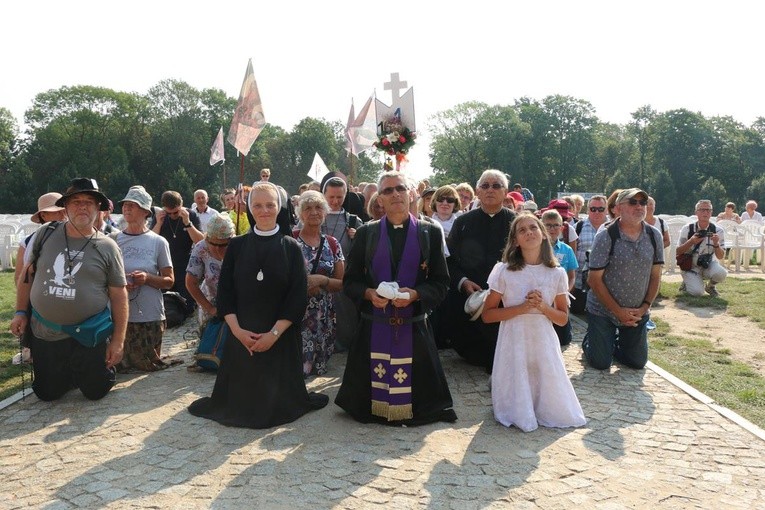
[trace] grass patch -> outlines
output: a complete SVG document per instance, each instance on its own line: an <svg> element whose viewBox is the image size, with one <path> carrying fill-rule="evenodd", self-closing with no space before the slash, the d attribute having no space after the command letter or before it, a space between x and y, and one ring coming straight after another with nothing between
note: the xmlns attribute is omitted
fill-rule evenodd
<svg viewBox="0 0 765 510"><path fill-rule="evenodd" d="M760 328L765 329L765 278L749 278L745 279L729 278L722 283L717 285L717 289L720 293L719 297L702 296L698 297L679 292L680 283L662 282L659 295L659 303L664 299L669 299L688 306L725 310L730 315L736 317L747 317L756 323Z"/></svg>
<svg viewBox="0 0 765 510"><path fill-rule="evenodd" d="M18 339L9 332L10 325L15 309L15 298L16 294L14 282L14 272L0 272L0 400L7 398L20 390L22 381L22 369L26 387L29 388L31 383L31 365L11 365L11 359L19 350Z"/></svg>
<svg viewBox="0 0 765 510"><path fill-rule="evenodd" d="M765 379L756 371L746 364L732 359L730 349L721 348L704 336L699 335L681 336L672 334L671 325L659 319L654 319L658 326L649 336L649 358L654 363L713 399L719 404L729 408L760 427L765 429ZM760 284L761 289L755 292L765 296L765 285ZM670 294L662 283L662 295L666 297ZM706 302L722 300L706 298ZM720 303L710 303L711 307Z"/></svg>

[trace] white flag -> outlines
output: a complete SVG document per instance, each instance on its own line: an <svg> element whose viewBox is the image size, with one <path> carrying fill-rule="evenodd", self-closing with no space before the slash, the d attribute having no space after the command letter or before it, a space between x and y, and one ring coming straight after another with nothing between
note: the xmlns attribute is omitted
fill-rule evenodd
<svg viewBox="0 0 765 510"><path fill-rule="evenodd" d="M239 99L229 131L227 140L242 154L247 155L252 145L262 130L266 123L260 97L254 75L251 58L250 58L240 93Z"/></svg>
<svg viewBox="0 0 765 510"><path fill-rule="evenodd" d="M372 95L365 104L354 121L353 126L349 130L352 146L352 153L357 156L366 150L370 149L377 140L377 131L374 94Z"/></svg>
<svg viewBox="0 0 765 510"><path fill-rule="evenodd" d="M222 127L221 127L215 140L211 148L210 163L211 167L221 161L225 161L224 150L223 131Z"/></svg>
<svg viewBox="0 0 765 510"><path fill-rule="evenodd" d="M329 173L329 170L318 153L316 153L311 167L307 174L310 178L318 182L320 182L325 175Z"/></svg>
<svg viewBox="0 0 765 510"><path fill-rule="evenodd" d="M351 135L351 130L355 119L354 104L352 99L352 104L350 110L348 119L345 131L345 136L346 142L345 149L349 155L353 150L353 141Z"/></svg>

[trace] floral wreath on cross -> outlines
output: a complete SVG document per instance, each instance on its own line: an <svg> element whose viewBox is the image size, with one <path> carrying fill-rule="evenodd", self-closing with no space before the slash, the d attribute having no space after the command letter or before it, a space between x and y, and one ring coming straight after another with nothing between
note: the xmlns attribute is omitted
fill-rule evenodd
<svg viewBox="0 0 765 510"><path fill-rule="evenodd" d="M397 161L406 161L406 155L411 148L415 143L416 133L411 131L409 128L403 125L399 116L396 114L378 125L378 139L373 145L380 151L390 156L395 156Z"/></svg>

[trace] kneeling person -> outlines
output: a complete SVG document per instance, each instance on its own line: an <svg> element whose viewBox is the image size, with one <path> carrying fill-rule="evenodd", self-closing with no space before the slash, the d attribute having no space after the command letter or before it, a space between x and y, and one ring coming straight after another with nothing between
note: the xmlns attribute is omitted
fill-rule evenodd
<svg viewBox="0 0 765 510"><path fill-rule="evenodd" d="M715 226L710 220L713 212L711 201L707 200L701 200L696 204L695 211L698 220L683 226L679 235L676 251L678 255L690 253L692 257L692 265L690 269L682 271L683 284L686 292L694 296L703 296L706 292L714 298L720 294L716 289L716 284L724 281L727 276L727 270L717 261L725 256L725 252L723 248L724 240L724 230ZM706 278L708 282L705 288L704 282Z"/></svg>
<svg viewBox="0 0 765 510"><path fill-rule="evenodd" d="M456 421L451 397L427 316L445 297L449 281L440 230L432 224L418 221L409 211L409 197L405 177L397 172L387 172L379 179L379 193L386 215L359 228L349 254L343 283L345 294L361 303L362 328L350 346L343 381L335 402L359 422L377 422L394 425L414 425L440 421ZM383 297L376 291L381 282L397 282L401 294L392 299Z"/></svg>
<svg viewBox="0 0 765 510"><path fill-rule="evenodd" d="M122 257L117 244L94 227L99 211L108 210L108 199L99 190L93 179L78 178L73 180L66 192L55 204L66 209L69 220L64 223L52 223L42 228L32 247L32 262L24 268L18 287L16 306L17 311L11 323L11 332L20 336L31 319L32 337L30 343L34 373L33 391L42 400L49 401L59 399L70 389L78 387L85 397L94 401L104 397L115 383L115 365L122 360L128 312L125 271ZM109 341L100 335L100 343L85 345L91 338L75 339L61 328L82 323L92 317L110 313L115 327ZM26 316L30 301L33 308L32 317Z"/></svg>

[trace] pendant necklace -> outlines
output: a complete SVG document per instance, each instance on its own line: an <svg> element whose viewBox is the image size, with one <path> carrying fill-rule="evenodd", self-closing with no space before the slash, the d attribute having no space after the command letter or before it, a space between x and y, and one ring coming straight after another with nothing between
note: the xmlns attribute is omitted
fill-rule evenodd
<svg viewBox="0 0 765 510"><path fill-rule="evenodd" d="M170 219L171 222L172 220L173 225L168 224L172 234L173 238L176 239L177 237L176 233L178 229L179 224L181 220L180 219L174 220Z"/></svg>
<svg viewBox="0 0 765 510"><path fill-rule="evenodd" d="M72 273L75 259L81 256L84 260L84 251L90 243L92 239L98 231L94 229L94 231L87 240L84 246L72 256L68 241L68 236L66 232L66 226L64 229L64 233L66 249L66 263L67 273L62 280L68 285L74 284L74 277ZM79 234L79 229L75 228Z"/></svg>
<svg viewBox="0 0 765 510"><path fill-rule="evenodd" d="M269 237L275 234L279 231L279 227L277 224L276 227L269 231L262 231L255 227L253 229L254 233L262 237ZM263 281L264 277L262 266L259 259L256 254L256 263L259 270L256 276L256 280L260 282Z"/></svg>

